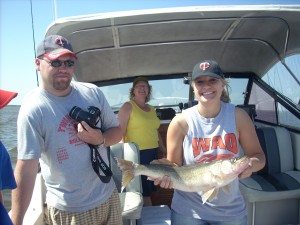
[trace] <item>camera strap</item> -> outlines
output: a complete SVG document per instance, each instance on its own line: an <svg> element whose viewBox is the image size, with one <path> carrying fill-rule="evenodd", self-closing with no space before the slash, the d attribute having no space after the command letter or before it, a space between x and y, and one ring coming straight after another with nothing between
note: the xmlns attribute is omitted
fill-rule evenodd
<svg viewBox="0 0 300 225"><path fill-rule="evenodd" d="M92 166L94 170L100 179L103 183L108 183L113 175L111 170L110 167L111 166L108 166L102 158L99 152L98 151L97 146L91 145L89 143L89 146L91 150L91 158ZM109 162L110 165L110 152L108 148L107 147L107 151ZM105 174L105 176L101 175L99 169Z"/></svg>

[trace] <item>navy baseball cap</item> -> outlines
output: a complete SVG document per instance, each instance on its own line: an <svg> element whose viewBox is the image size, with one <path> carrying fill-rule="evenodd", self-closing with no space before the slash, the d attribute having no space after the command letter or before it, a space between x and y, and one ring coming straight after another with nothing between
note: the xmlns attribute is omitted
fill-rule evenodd
<svg viewBox="0 0 300 225"><path fill-rule="evenodd" d="M200 62L195 65L192 74L192 80L194 80L199 77L204 76L210 76L219 79L224 79L224 76L222 71L220 67L215 61L211 60L205 60Z"/></svg>
<svg viewBox="0 0 300 225"><path fill-rule="evenodd" d="M65 38L59 35L50 35L45 38L38 46L37 51L37 58L44 56L50 60L55 60L60 57L67 54L72 55L76 60L77 58L77 57L73 50L71 43Z"/></svg>

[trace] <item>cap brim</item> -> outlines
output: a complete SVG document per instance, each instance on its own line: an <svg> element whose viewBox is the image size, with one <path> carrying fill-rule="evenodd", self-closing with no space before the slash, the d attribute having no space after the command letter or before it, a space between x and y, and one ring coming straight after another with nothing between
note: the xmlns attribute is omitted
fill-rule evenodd
<svg viewBox="0 0 300 225"><path fill-rule="evenodd" d="M77 58L77 57L74 52L73 52L69 50L64 48L60 48L44 54L44 56L50 60L55 60L62 56L67 55L72 55L76 60Z"/></svg>
<svg viewBox="0 0 300 225"><path fill-rule="evenodd" d="M143 81L148 83L149 82L147 78L143 77L138 77L133 80L133 85L134 87L136 83L140 81Z"/></svg>
<svg viewBox="0 0 300 225"><path fill-rule="evenodd" d="M198 74L193 76L193 80L194 80L200 77L204 76L208 76L219 79L224 79L224 77L214 73L206 72L208 73L204 73Z"/></svg>
<svg viewBox="0 0 300 225"><path fill-rule="evenodd" d="M14 92L7 91L3 90L0 90L0 109L1 109L7 105L10 101L18 95L18 93Z"/></svg>

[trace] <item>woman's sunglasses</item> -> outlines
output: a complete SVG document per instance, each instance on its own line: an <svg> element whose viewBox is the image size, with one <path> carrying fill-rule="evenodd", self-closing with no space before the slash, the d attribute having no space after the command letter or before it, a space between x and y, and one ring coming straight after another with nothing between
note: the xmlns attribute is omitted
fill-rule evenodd
<svg viewBox="0 0 300 225"><path fill-rule="evenodd" d="M50 63L48 64L55 68L61 67L63 63L66 67L73 67L75 63L75 62L71 60L61 61L60 60L48 61L44 59L40 58L40 59L46 61L44 62Z"/></svg>

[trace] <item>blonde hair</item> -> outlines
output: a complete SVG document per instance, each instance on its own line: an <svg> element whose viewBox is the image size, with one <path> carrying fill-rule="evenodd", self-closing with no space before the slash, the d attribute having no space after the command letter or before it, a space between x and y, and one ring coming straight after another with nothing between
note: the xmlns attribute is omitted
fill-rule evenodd
<svg viewBox="0 0 300 225"><path fill-rule="evenodd" d="M224 85L224 89L223 90L220 98L221 100L222 101L226 103L228 103L232 100L230 100L229 91L230 85L229 87L229 82L227 80L223 79L221 79Z"/></svg>

